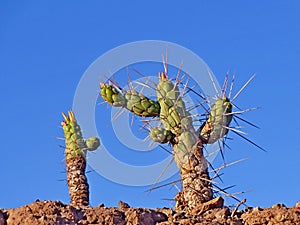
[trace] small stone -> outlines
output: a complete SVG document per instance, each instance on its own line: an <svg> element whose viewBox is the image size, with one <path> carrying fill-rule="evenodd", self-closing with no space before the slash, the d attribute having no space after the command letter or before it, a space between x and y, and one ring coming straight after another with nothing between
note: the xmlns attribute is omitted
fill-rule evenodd
<svg viewBox="0 0 300 225"><path fill-rule="evenodd" d="M193 214L202 214L202 213L211 209L220 208L222 208L224 204L224 200L221 196L217 197L207 202L201 204L194 208L191 212Z"/></svg>
<svg viewBox="0 0 300 225"><path fill-rule="evenodd" d="M161 212L152 212L151 215L155 222L161 222L166 221L168 220L168 216L165 214Z"/></svg>
<svg viewBox="0 0 300 225"><path fill-rule="evenodd" d="M223 219L228 217L230 214L229 208L228 207L224 207L226 208L221 209L215 213L215 217L218 218L223 218Z"/></svg>
<svg viewBox="0 0 300 225"><path fill-rule="evenodd" d="M283 222L286 218L285 219L285 214L281 212L279 213L277 213L274 217L274 218L276 221L277 222Z"/></svg>
<svg viewBox="0 0 300 225"><path fill-rule="evenodd" d="M179 212L176 212L173 217L175 218L173 219L183 218L185 216L185 212L183 211Z"/></svg>
<svg viewBox="0 0 300 225"><path fill-rule="evenodd" d="M243 214L244 212L244 210L240 209L242 210L237 210L237 212L235 213L239 214Z"/></svg>
<svg viewBox="0 0 300 225"><path fill-rule="evenodd" d="M259 207L255 207L254 209L253 207L253 211L261 211L263 210Z"/></svg>
<svg viewBox="0 0 300 225"><path fill-rule="evenodd" d="M6 223L6 216L0 209L0 225L5 225Z"/></svg>
<svg viewBox="0 0 300 225"><path fill-rule="evenodd" d="M130 208L129 204L126 203L122 201L119 201L118 204L119 209L123 210L126 209Z"/></svg>
<svg viewBox="0 0 300 225"><path fill-rule="evenodd" d="M246 212L248 212L252 210L254 208L252 207L246 206L245 209Z"/></svg>
<svg viewBox="0 0 300 225"><path fill-rule="evenodd" d="M243 224L242 221L238 220L234 220L236 221L232 221L231 220L230 225L242 225Z"/></svg>
<svg viewBox="0 0 300 225"><path fill-rule="evenodd" d="M287 207L283 204L275 204L271 207L275 209L277 208L277 209L281 208L285 208Z"/></svg>

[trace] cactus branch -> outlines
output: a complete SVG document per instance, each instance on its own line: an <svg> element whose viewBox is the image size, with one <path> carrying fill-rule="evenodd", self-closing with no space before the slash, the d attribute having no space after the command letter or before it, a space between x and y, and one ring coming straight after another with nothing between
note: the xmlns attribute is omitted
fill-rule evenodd
<svg viewBox="0 0 300 225"><path fill-rule="evenodd" d="M132 112L136 115L144 117L154 117L159 115L160 109L159 103L148 98L140 93L138 93L134 90L130 90L121 94L114 86L107 84L102 83L100 84L101 92L101 97L107 102L113 106L118 107L122 107L127 109Z"/></svg>
<svg viewBox="0 0 300 225"><path fill-rule="evenodd" d="M201 139L206 143L210 144L214 143L227 134L229 129L228 128L230 123L232 119L232 105L229 99L225 96L222 98L217 98L215 102L212 106L209 115L208 119L206 121L200 128L199 134Z"/></svg>

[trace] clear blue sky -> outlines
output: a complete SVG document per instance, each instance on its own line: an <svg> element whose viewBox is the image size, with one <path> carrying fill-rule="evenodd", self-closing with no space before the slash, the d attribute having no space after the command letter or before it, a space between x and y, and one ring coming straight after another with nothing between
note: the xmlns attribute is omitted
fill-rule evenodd
<svg viewBox="0 0 300 225"><path fill-rule="evenodd" d="M300 90L300 69L299 65L300 51L300 4L297 0L285 1L260 1L255 4L249 1L191 1L187 4L180 1L152 1L148 3L139 1L57 1L27 1L1 0L0 5L0 53L1 145L0 169L1 173L0 192L0 208L16 207L30 203L37 199L46 200L60 200L67 204L69 200L66 183L60 180L65 178L63 159L63 150L58 146L64 143L54 137L62 137L62 132L60 128L61 112L71 108L75 91L81 77L90 64L100 56L111 49L129 42L149 39L170 41L190 49L204 59L221 83L227 70L237 73L237 88L255 72L258 76L239 97L238 102L242 108L257 106L262 106L259 110L249 113L244 117L262 128L258 130L247 127L250 138L269 151L265 153L239 138L230 141L231 150L226 151L226 160L231 161L246 157L247 161L224 170L224 186L237 185L229 192L252 191L238 197L247 199L248 205L265 207L277 203L284 203L290 207L300 200L298 171L300 170L300 149L298 141L300 108L299 104ZM147 195L146 190L150 187L131 187L117 184L105 179L95 172L90 172L88 176L91 194L91 204L95 206L102 203L108 206L116 206L120 199L133 206L152 207L170 206L170 202L161 198L172 198L175 193L174 189L162 188ZM129 155L115 151L115 157L125 161ZM109 121L102 126L109 126ZM129 159L134 162L134 155Z"/></svg>

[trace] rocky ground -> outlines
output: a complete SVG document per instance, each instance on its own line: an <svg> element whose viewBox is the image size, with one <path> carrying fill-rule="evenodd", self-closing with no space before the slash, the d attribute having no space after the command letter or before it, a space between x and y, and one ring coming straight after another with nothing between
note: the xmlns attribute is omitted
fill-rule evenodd
<svg viewBox="0 0 300 225"><path fill-rule="evenodd" d="M246 225L263 224L269 225L274 224L300 224L300 202L294 207L288 208L281 204L277 204L270 208L246 208L244 211L240 210L230 210L226 207L216 208L208 209L210 208L201 207L189 215L182 213L175 212L169 208L156 209L136 208L131 208L127 203L119 202L119 208L110 208L100 205L97 207L75 208L72 206L64 204L59 201L40 201L38 200L34 203L17 208L11 209L0 209L0 225L28 224L32 225L55 224L99 224L110 225L108 224L127 225L166 225L170 224L179 225L207 224L214 225L220 224L237 225L248 224Z"/></svg>

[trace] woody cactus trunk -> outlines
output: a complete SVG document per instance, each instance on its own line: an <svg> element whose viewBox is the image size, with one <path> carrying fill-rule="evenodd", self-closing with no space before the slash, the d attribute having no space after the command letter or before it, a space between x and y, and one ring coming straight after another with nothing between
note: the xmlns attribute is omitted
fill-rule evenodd
<svg viewBox="0 0 300 225"><path fill-rule="evenodd" d="M83 139L81 130L76 120L73 112L69 110L68 116L62 113L64 120L61 124L63 128L65 140L66 147L65 148L65 157L67 176L67 181L69 192L71 205L78 207L81 207L89 205L89 186L85 175L86 163L86 152L95 150L99 147L100 143L98 137L92 137L86 140Z"/></svg>

